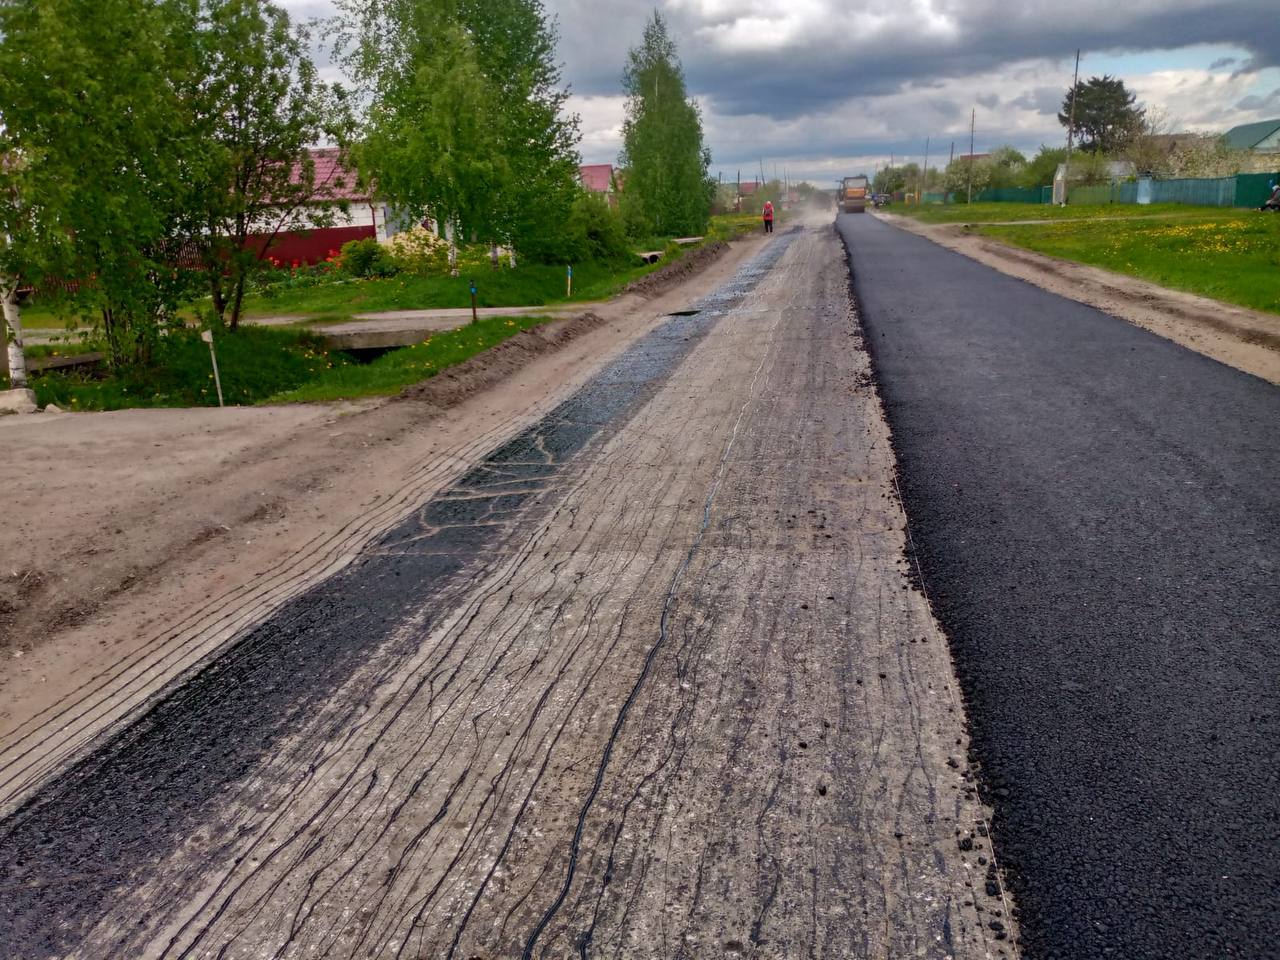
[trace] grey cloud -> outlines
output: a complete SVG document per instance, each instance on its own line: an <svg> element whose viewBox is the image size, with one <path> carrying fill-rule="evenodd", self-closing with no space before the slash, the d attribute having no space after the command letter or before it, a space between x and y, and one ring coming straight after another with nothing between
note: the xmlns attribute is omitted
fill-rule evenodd
<svg viewBox="0 0 1280 960"><path fill-rule="evenodd" d="M986 94L984 95L978 95L975 99L978 104L989 109L994 109L1000 104L1000 97L996 94Z"/></svg>
<svg viewBox="0 0 1280 960"><path fill-rule="evenodd" d="M1038 87L1032 90L1028 91L1009 101L1009 106L1024 110L1031 110L1041 115L1048 116L1056 116L1061 106L1068 85L1062 88L1050 87Z"/></svg>
<svg viewBox="0 0 1280 960"><path fill-rule="evenodd" d="M1233 57L1222 57L1212 62L1207 69L1211 70L1215 70L1231 66L1237 62L1237 58Z"/></svg>
<svg viewBox="0 0 1280 960"><path fill-rule="evenodd" d="M1221 0L1209 7L1196 0L1136 0L1118 9L1110 0L1088 0L1065 7L1056 0L976 0L954 8L956 33L942 40L920 31L908 4L884 5L875 0L828 0L830 23L855 24L860 13L872 8L881 17L900 11L900 23L889 22L872 38L851 29L821 29L777 49L739 52L717 46L690 4L682 4L667 13L693 90L711 98L722 113L783 115L821 111L849 99L894 92L909 86L933 85L1027 60L1047 58L1064 62L1074 49L1115 52L1180 48L1189 42L1233 44L1251 52L1250 70L1280 64L1280 18L1258 16L1256 0ZM623 0L610 4L607 23L602 23L600 7L589 0L551 0L565 42L562 52L572 65L570 79L579 93L617 93L625 48L637 41L653 0Z"/></svg>
<svg viewBox="0 0 1280 960"><path fill-rule="evenodd" d="M1250 95L1243 98L1236 103L1237 109L1249 111L1280 111L1280 88L1276 88L1268 94L1262 95Z"/></svg>

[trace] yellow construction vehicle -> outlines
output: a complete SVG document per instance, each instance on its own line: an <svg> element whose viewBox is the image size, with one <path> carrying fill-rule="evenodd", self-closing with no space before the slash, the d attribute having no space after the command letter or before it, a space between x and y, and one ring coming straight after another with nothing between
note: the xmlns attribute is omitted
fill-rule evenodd
<svg viewBox="0 0 1280 960"><path fill-rule="evenodd" d="M839 199L839 208L841 212L850 213L864 213L868 201L869 187L868 177L863 176L845 177L842 182Z"/></svg>

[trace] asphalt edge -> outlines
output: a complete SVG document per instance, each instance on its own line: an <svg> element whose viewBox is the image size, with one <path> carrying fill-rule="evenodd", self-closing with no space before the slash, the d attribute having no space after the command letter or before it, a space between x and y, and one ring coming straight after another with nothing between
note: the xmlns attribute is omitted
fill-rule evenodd
<svg viewBox="0 0 1280 960"><path fill-rule="evenodd" d="M1021 932L1021 913L1017 893L1021 886L1021 877L1008 862L1000 824L1003 814L998 789L987 774L976 745L978 737L971 719L972 702L952 637L928 590L913 532L913 513L902 491L899 444L886 405L874 340L869 334L857 289L858 279L848 241L833 221L831 228L843 246L849 278L848 293L854 319L869 360L869 380L886 429L892 455L893 494L905 518L907 577L910 588L921 595L937 634L946 644L962 712L961 720L966 739L967 759L981 802L992 811L991 819L983 821L991 842L991 861L985 879L988 894L1004 902L1006 915L1017 924L1017 932L1011 941L1015 956L1021 956L1025 945Z"/></svg>

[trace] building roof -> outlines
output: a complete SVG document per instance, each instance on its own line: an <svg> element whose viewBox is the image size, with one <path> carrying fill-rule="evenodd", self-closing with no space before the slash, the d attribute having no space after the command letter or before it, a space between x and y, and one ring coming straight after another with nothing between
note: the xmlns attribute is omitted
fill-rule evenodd
<svg viewBox="0 0 1280 960"><path fill-rule="evenodd" d="M586 189L593 192L604 193L610 192L613 186L613 169L612 164L591 164L579 166L579 173L581 182Z"/></svg>
<svg viewBox="0 0 1280 960"><path fill-rule="evenodd" d="M357 173L340 148L336 147L310 148L308 154L315 166L316 200L337 200L367 202L372 199L371 191L359 184ZM291 178L296 182L300 175L300 168L296 165Z"/></svg>
<svg viewBox="0 0 1280 960"><path fill-rule="evenodd" d="M1198 133L1151 134L1147 139L1156 149L1166 153L1172 153L1181 148L1190 145L1194 145L1202 141L1213 139Z"/></svg>
<svg viewBox="0 0 1280 960"><path fill-rule="evenodd" d="M1252 149L1273 135L1280 131L1280 118L1247 124L1239 125L1228 130L1224 135L1227 146L1232 149Z"/></svg>
<svg viewBox="0 0 1280 960"><path fill-rule="evenodd" d="M743 197L753 195L759 189L761 185L758 181L753 180L751 181L743 181L739 184L740 194Z"/></svg>

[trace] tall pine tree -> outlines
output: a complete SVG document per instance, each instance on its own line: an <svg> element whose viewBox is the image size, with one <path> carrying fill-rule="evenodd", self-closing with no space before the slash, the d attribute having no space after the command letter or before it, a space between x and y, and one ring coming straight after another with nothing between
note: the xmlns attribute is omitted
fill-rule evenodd
<svg viewBox="0 0 1280 960"><path fill-rule="evenodd" d="M641 44L630 51L622 82L628 98L623 130L624 144L619 163L625 170L621 209L632 235L674 235L700 233L707 225L715 188L708 176L711 154L704 144L700 111L687 92L675 45L660 14L656 10L645 28Z"/></svg>

